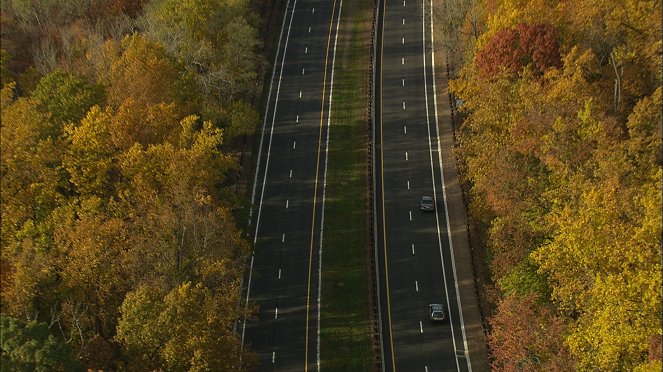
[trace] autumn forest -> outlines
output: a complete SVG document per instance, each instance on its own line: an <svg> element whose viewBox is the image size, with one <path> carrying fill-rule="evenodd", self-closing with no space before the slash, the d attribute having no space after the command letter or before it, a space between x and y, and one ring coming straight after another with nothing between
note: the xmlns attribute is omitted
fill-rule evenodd
<svg viewBox="0 0 663 372"><path fill-rule="evenodd" d="M241 315L237 305L245 256L250 251L233 214L239 203L234 187L238 165L234 144L244 133L252 133L260 117L249 102L261 85L259 71L263 61L257 29L259 19L244 1L114 0L63 1L10 0L2 2L2 165L2 364L22 370L154 370L231 370L238 361L240 344L233 332L233 321ZM251 355L246 355L244 365L251 367Z"/></svg>
<svg viewBox="0 0 663 372"><path fill-rule="evenodd" d="M494 370L661 371L661 358L661 8L661 1L613 0L546 1L542 0L485 0L468 7L463 22L455 22L460 44L471 48L456 48L456 55L463 65L450 87L463 104L459 109L464 118L458 134L458 152L466 182L471 186L469 214L480 243L485 247L490 279L481 290L487 306L489 343ZM444 18L453 25L453 17Z"/></svg>
<svg viewBox="0 0 663 372"><path fill-rule="evenodd" d="M246 237L246 199L238 182L242 141L255 133L261 120L258 110L267 65L259 0L7 0L2 2L0 65L1 101L0 154L1 194L0 318L2 335L1 365L21 370L56 371L108 370L223 371L241 369L254 370L258 357L242 347L233 325L254 308L239 306L246 260L252 249ZM493 370L660 371L662 367L661 154L662 49L660 0L445 0L438 21L442 42L455 69L449 88L458 102L455 156L467 191L469 225L488 274L478 287Z"/></svg>

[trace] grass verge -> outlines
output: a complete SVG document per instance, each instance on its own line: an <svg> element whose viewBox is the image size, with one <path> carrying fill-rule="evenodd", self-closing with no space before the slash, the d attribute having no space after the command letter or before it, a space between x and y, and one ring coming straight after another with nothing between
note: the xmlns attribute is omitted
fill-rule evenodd
<svg viewBox="0 0 663 372"><path fill-rule="evenodd" d="M367 0L345 1L343 7L336 59L326 194L322 278L321 319L321 366L323 370L336 371L362 371L375 369L375 358L371 343L372 335L369 301L370 284L367 255L370 250L368 232L368 188L366 167L367 145L368 68L371 54L370 43L373 1Z"/></svg>

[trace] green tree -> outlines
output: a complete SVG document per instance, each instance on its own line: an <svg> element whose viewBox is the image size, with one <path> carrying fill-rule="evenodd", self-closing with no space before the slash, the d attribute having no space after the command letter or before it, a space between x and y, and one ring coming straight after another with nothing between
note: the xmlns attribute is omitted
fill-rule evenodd
<svg viewBox="0 0 663 372"><path fill-rule="evenodd" d="M62 126L68 123L78 122L83 119L92 106L97 105L102 105L104 100L104 92L102 86L89 84L83 79L61 71L55 71L42 78L32 94L32 96L36 101L40 110L46 113L50 113L52 119L55 123L57 129L61 130ZM58 136L62 132L56 131L53 136Z"/></svg>
<svg viewBox="0 0 663 372"><path fill-rule="evenodd" d="M13 318L0 314L0 327L2 344L0 360L2 365L2 371L84 371L81 365L72 354L71 348L62 340L54 336L45 323L31 322L25 323Z"/></svg>
<svg viewBox="0 0 663 372"><path fill-rule="evenodd" d="M260 120L260 115L247 103L243 101L234 101L228 108L229 113L228 114L229 120L228 125L224 132L225 135L231 140L240 136L253 133Z"/></svg>

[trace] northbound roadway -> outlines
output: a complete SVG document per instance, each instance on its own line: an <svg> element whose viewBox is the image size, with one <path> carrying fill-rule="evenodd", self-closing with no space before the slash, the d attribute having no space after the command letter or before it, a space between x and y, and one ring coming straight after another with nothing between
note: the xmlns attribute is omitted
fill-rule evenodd
<svg viewBox="0 0 663 372"><path fill-rule="evenodd" d="M376 48L375 152L376 239L377 247L384 370L389 371L466 371L471 369L455 275L455 271L447 222L445 191L442 173L437 126L431 45L431 4L424 0L383 0L379 7ZM448 321L440 324L429 322L428 307L429 303L443 303L447 309ZM418 199L424 195L433 196L437 206L435 212L420 212Z"/></svg>

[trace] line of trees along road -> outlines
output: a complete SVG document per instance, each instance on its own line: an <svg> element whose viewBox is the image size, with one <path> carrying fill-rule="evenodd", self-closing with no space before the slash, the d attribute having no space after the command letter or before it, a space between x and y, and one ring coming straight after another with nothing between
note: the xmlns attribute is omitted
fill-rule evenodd
<svg viewBox="0 0 663 372"><path fill-rule="evenodd" d="M244 310L237 307L244 264L249 248L233 215L240 199L233 184L238 167L232 144L241 134L252 133L260 117L248 102L260 85L259 19L244 0L92 0L74 1L10 0L2 2L1 101L1 248L2 370L170 370L236 370L240 344L231 327ZM243 368L251 369L256 357L245 354Z"/></svg>
<svg viewBox="0 0 663 372"><path fill-rule="evenodd" d="M458 151L466 179L470 184L470 216L481 228L492 284L483 289L493 299L494 308L489 317L489 342L494 370L661 370L661 33L661 1L583 0L574 1L476 0L473 5L466 2L465 20L457 19L455 25L464 44L471 46L451 89L463 102L464 121L458 133ZM447 28L454 29L454 19L447 19Z"/></svg>

